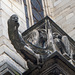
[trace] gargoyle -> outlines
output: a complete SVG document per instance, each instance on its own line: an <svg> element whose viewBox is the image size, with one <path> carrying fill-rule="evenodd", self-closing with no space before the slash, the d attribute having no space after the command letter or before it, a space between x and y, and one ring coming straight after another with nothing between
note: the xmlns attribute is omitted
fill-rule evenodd
<svg viewBox="0 0 75 75"><path fill-rule="evenodd" d="M29 35L29 38L26 39L22 38L23 37L19 34L18 29L19 26L18 19L17 15L13 14L15 15L12 15L8 21L8 29L9 39L10 39L12 44L17 51L18 52L22 53L24 56L25 60L28 60L29 62L29 60L35 64L39 63L39 61L41 57L40 56L38 58L37 54L41 55L42 56L43 56L44 59L44 55L47 56L50 54L50 51L47 46L45 47L44 48L43 39L45 43L45 40L48 40L46 39L44 39L42 35L41 31L36 30L31 32L32 35ZM42 47L38 47L37 45L38 41L40 41L41 38L42 38ZM34 34L37 35L35 41L36 42L33 41L32 43L32 40L34 36ZM39 39L40 35L41 37L40 39ZM38 39L37 38L38 36Z"/></svg>
<svg viewBox="0 0 75 75"><path fill-rule="evenodd" d="M12 15L8 21L8 29L9 39L10 39L12 44L17 51L18 52L22 53L24 56L25 60L29 60L35 64L36 64L38 58L33 51L29 48L27 46L25 42L21 36L18 31L19 23L18 24L18 19L17 15L13 14L15 15Z"/></svg>

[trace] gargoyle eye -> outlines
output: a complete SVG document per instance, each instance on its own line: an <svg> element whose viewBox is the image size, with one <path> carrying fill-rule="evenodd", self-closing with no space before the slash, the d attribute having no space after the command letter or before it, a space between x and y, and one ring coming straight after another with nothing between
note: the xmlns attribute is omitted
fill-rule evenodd
<svg viewBox="0 0 75 75"><path fill-rule="evenodd" d="M15 19L15 17L12 18Z"/></svg>
<svg viewBox="0 0 75 75"><path fill-rule="evenodd" d="M12 19L15 19L15 17L12 17Z"/></svg>
<svg viewBox="0 0 75 75"><path fill-rule="evenodd" d="M16 17L12 17L12 20L18 20L18 18Z"/></svg>

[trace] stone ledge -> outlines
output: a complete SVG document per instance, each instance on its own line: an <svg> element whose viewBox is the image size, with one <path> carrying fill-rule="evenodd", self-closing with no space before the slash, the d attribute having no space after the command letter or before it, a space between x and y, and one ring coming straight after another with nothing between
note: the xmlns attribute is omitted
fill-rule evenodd
<svg viewBox="0 0 75 75"><path fill-rule="evenodd" d="M6 54L4 52L0 57L2 60L0 60L0 75L1 75L1 72L5 70L7 67L8 69L13 71L13 70L19 73L20 74L21 74L26 70L23 68L13 60ZM4 63L3 64L3 62L4 62Z"/></svg>
<svg viewBox="0 0 75 75"><path fill-rule="evenodd" d="M64 53L63 56L68 60L70 60L71 59L69 55L66 53Z"/></svg>
<svg viewBox="0 0 75 75"><path fill-rule="evenodd" d="M14 75L14 73L7 68L5 69L1 72L0 71L0 75L9 74L7 75L11 74ZM8 71L9 73L10 74L7 73Z"/></svg>
<svg viewBox="0 0 75 75"><path fill-rule="evenodd" d="M12 59L17 63L23 67L23 68L28 69L26 61L24 60L20 54L16 52L16 53L10 49L5 45L1 45L3 46L0 46L0 55L2 55L2 53L5 53Z"/></svg>

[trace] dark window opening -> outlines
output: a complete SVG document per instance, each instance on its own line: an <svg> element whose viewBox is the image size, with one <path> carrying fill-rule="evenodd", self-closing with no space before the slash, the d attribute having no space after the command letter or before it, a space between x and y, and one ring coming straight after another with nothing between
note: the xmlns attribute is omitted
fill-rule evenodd
<svg viewBox="0 0 75 75"><path fill-rule="evenodd" d="M42 2L41 0L31 0L32 12L34 23L38 22L40 20L44 17L43 9Z"/></svg>

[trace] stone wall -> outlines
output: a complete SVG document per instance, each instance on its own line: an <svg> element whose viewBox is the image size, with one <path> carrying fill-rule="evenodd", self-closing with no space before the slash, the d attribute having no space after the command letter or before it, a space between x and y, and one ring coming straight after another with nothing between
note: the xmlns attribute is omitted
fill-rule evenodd
<svg viewBox="0 0 75 75"><path fill-rule="evenodd" d="M16 51L11 43L10 39L9 41L8 32L8 27L7 22L10 16L14 14L17 14L19 18L19 21L20 25L19 30L21 33L27 29L26 24L25 14L24 10L25 11L24 9L23 0L0 0L0 70L0 74L2 73L1 71L4 71L2 70L6 68L7 67L3 68L2 67L4 66L1 66L5 63L8 63L10 67L11 66L12 66L14 70L15 70L21 74L27 69L26 62ZM66 32L75 40L75 20L74 22L75 18L75 0L42 0L44 12L45 17L47 15L51 17L62 29ZM30 24L33 24L33 20L32 23ZM25 0L27 1L29 0ZM32 19L32 16L31 17Z"/></svg>
<svg viewBox="0 0 75 75"><path fill-rule="evenodd" d="M26 68L27 70L26 62L19 54L19 52L18 54L11 43L10 39L9 41L8 32L8 27L7 22L11 15L16 14L17 14L19 18L20 28L19 26L19 31L22 32L26 30L27 29L26 24L25 15L23 1L21 0L0 0L0 68L0 75L2 74L2 69L4 68L1 68L2 67L4 66L1 66L5 63L6 63L10 65L8 66L12 66L15 71L16 69L18 73L19 72L21 75L25 70ZM2 63L3 61L4 63Z"/></svg>
<svg viewBox="0 0 75 75"><path fill-rule="evenodd" d="M75 40L75 0L50 0L51 2L50 1L51 4L50 11L51 9L50 14L51 12L51 17L63 30L67 33Z"/></svg>

